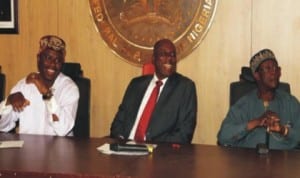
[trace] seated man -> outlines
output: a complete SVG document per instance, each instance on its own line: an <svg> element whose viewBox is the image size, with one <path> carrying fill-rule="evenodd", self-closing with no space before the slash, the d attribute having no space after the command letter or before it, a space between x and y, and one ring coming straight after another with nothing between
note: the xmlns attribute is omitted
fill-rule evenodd
<svg viewBox="0 0 300 178"><path fill-rule="evenodd" d="M223 145L243 147L254 148L259 144L266 144L271 149L293 149L298 144L300 137L300 105L298 101L295 97L284 91L277 88L281 74L281 69L272 51L268 49L265 49L260 51L251 58L250 62L250 66L258 88L247 94L236 102L229 110L229 111L221 126L218 136L218 142Z"/></svg>
<svg viewBox="0 0 300 178"><path fill-rule="evenodd" d="M174 45L170 40L162 39L155 44L154 48L153 61L152 61L155 67L155 74L151 75L141 76L133 79L130 83L127 89L122 102L111 126L111 137L128 140L134 140L138 142L158 142L181 143L190 143L192 139L196 124L197 104L196 88L193 81L176 72L176 66L177 62L176 55L176 49ZM146 102L151 100L152 96L150 96L153 89L158 89L159 95L152 103L156 103L155 107L150 108L150 104Z"/></svg>
<svg viewBox="0 0 300 178"><path fill-rule="evenodd" d="M71 131L74 126L78 103L79 97L79 91L77 86L72 79L61 73L61 69L65 59L65 42L57 36L43 36L40 41L40 48L37 57L38 72L31 73L26 77L19 81L12 89L9 96L0 104L0 131L7 132L15 128L17 120L19 123L19 133L35 134L56 135L63 136L68 135L72 135Z"/></svg>

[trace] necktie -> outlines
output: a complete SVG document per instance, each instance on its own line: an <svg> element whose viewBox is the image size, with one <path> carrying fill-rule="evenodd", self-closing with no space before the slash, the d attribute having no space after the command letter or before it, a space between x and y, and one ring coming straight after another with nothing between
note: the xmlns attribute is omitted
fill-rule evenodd
<svg viewBox="0 0 300 178"><path fill-rule="evenodd" d="M162 81L158 80L157 82L156 80L156 85L153 90L145 107L140 119L135 135L135 141L144 141L146 130L147 130L149 121L155 106L159 92L160 88L161 85L163 84Z"/></svg>

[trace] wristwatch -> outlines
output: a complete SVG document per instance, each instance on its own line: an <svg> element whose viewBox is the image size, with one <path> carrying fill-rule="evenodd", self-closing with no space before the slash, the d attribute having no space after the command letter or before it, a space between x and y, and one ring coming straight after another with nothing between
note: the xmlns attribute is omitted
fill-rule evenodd
<svg viewBox="0 0 300 178"><path fill-rule="evenodd" d="M50 88L46 93L42 95L43 100L50 100L53 95L52 91L51 90Z"/></svg>

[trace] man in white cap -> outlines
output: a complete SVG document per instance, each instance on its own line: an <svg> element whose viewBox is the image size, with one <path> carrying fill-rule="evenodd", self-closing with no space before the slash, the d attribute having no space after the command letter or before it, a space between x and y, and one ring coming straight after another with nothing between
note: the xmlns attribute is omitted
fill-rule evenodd
<svg viewBox="0 0 300 178"><path fill-rule="evenodd" d="M40 47L37 56L38 72L33 72L18 82L12 89L9 96L0 104L0 131L4 132L8 132L16 127L16 122L19 121L19 133L33 134L56 135L61 136L72 135L72 129L74 125L78 105L79 95L79 91L77 85L68 77L61 73L62 66L65 60L66 51L65 48L65 42L59 37L51 35L41 37L40 42Z"/></svg>
<svg viewBox="0 0 300 178"><path fill-rule="evenodd" d="M218 142L223 145L252 148L256 148L260 144L265 144L271 149L292 149L296 147L300 139L300 104L296 98L283 90L277 89L279 83L279 79L281 75L281 70L274 54L270 49L263 49L253 56L250 61L250 66L258 88L245 95L231 107L221 126L218 136Z"/></svg>

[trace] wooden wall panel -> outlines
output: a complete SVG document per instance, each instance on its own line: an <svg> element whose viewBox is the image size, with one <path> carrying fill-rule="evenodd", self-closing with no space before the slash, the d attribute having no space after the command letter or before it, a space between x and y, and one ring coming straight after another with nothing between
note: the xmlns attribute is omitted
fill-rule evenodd
<svg viewBox="0 0 300 178"><path fill-rule="evenodd" d="M215 144L217 135L220 125L228 110L229 104L229 86L230 82L238 80L241 66L248 65L251 55L259 49L264 47L268 47L274 50L283 69L282 79L292 84L292 92L300 98L300 85L297 81L300 75L297 71L299 65L297 49L300 43L299 37L300 13L297 8L300 4L297 0L287 0L283 3L278 0L271 1L265 0L253 0L249 1L233 0L220 0L214 21L204 41L188 56L178 64L178 71L194 80L197 86L198 100L198 122L193 143ZM19 11L20 33L16 35L0 35L0 63L2 70L7 76L6 94L12 86L20 79L29 73L36 70L36 55L38 48L38 41L41 36L47 34L56 34L62 37L67 43L67 53L66 60L80 62L84 71L84 75L91 79L92 85L91 118L91 136L98 137L109 134L110 125L130 79L141 74L141 69L126 62L114 54L105 44L96 30L93 20L90 14L89 1L75 0L19 0Z"/></svg>
<svg viewBox="0 0 300 178"><path fill-rule="evenodd" d="M241 66L248 65L248 61L250 53L250 41L251 37L250 24L250 10L251 2L249 1L230 0L226 1L219 1L219 3L215 19L205 39L193 53L185 59L179 63L178 67L180 72L187 75L195 81L197 86L198 102L198 123L193 141L196 143L216 144L216 136L221 123L227 112L229 101L229 86L230 82L238 80Z"/></svg>
<svg viewBox="0 0 300 178"><path fill-rule="evenodd" d="M91 136L101 136L109 134L110 125L115 113L122 98L126 87L132 77L141 74L141 69L137 67L130 65L122 60L114 54L112 52L105 44L100 35L97 31L94 24L93 19L90 13L89 1L84 1L64 0L59 2L59 11L60 17L58 22L59 28L59 34L65 39L68 46L67 61L73 61L80 62L84 71L84 75L91 79L92 88L91 117Z"/></svg>

